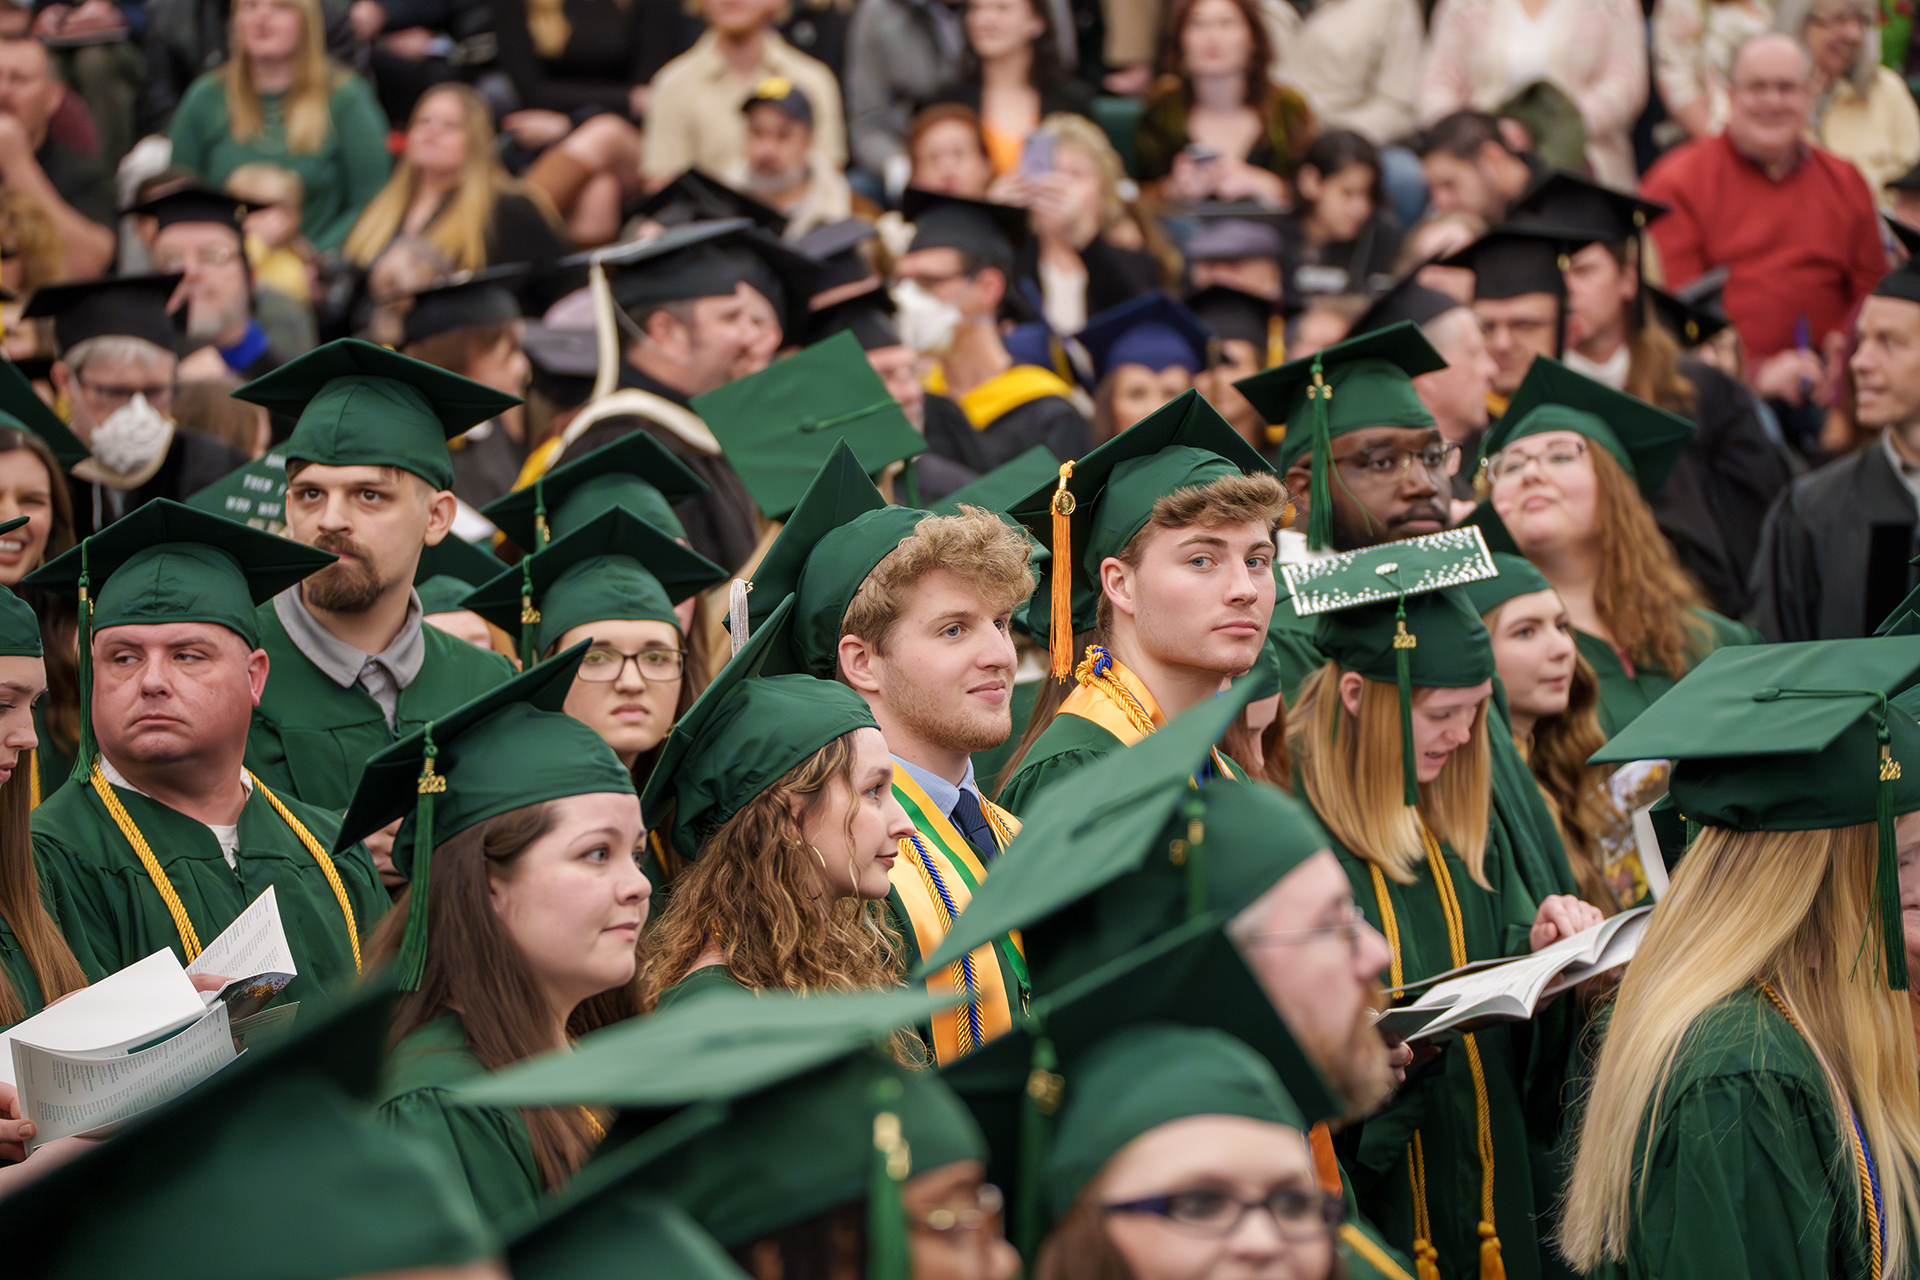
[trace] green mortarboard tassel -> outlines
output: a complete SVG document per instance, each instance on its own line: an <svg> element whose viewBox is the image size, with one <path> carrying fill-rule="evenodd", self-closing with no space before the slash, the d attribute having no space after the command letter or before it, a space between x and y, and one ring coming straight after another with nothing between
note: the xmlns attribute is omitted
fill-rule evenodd
<svg viewBox="0 0 1920 1280"><path fill-rule="evenodd" d="M535 536L536 546L530 550L536 552L545 548L552 540L544 498L544 476L535 479L533 484L535 509L534 510Z"/></svg>
<svg viewBox="0 0 1920 1280"><path fill-rule="evenodd" d="M396 961L400 990L418 990L423 977L427 951L428 913L428 892L434 836L434 797L446 790L446 778L435 771L434 762L437 752L432 735L432 724L431 720L423 727L424 747L415 817L413 862L407 924Z"/></svg>
<svg viewBox="0 0 1920 1280"><path fill-rule="evenodd" d="M536 662L537 629L542 616L533 603L532 556L527 554L520 562L522 574L522 592L519 639L520 656L523 670L532 667ZM544 517L536 516L540 529L545 529ZM543 533L541 540L544 549L545 538Z"/></svg>
<svg viewBox="0 0 1920 1280"><path fill-rule="evenodd" d="M1405 596L1401 596L1396 609L1396 633L1393 640L1400 715L1403 765L1404 803L1408 806L1418 805L1419 797L1411 714L1412 687L1411 676L1411 652L1417 645L1417 637L1406 630Z"/></svg>
<svg viewBox="0 0 1920 1280"><path fill-rule="evenodd" d="M1310 413L1308 429L1311 435L1312 462L1309 489L1309 516L1307 536L1309 548L1317 550L1330 546L1332 541L1331 485L1332 461L1328 410L1333 388L1324 382L1320 358L1316 355L1312 367L1312 381L1306 392Z"/></svg>
<svg viewBox="0 0 1920 1280"><path fill-rule="evenodd" d="M1023 1259L1035 1259L1043 1234L1043 1187L1047 1154L1051 1147L1053 1120L1063 1101L1065 1082L1057 1072L1058 1058L1053 1041L1044 1034L1043 1021L1036 1016L1028 1025L1033 1037L1030 1074L1021 1099L1019 1192L1015 1222L1015 1243Z"/></svg>
<svg viewBox="0 0 1920 1280"><path fill-rule="evenodd" d="M88 561L91 536L80 542L81 566L78 584L78 680L81 709L78 742L70 780L85 780L91 771L97 748L92 721L91 699L93 686L91 650L91 622L90 575Z"/></svg>
<svg viewBox="0 0 1920 1280"><path fill-rule="evenodd" d="M1206 877L1204 863L1204 804L1194 788L1182 801L1181 813L1188 821L1186 837L1173 842L1169 850L1170 856L1176 866L1184 864L1186 872L1187 901L1185 918L1191 922L1206 913Z"/></svg>
<svg viewBox="0 0 1920 1280"><path fill-rule="evenodd" d="M912 1264L905 1214L901 1199L901 1188L911 1171L911 1151L903 1136L896 1105L904 1090L898 1079L887 1077L875 1081L870 1095L874 1105L873 1138L868 1189L867 1228L868 1254L866 1274L872 1280L911 1280Z"/></svg>

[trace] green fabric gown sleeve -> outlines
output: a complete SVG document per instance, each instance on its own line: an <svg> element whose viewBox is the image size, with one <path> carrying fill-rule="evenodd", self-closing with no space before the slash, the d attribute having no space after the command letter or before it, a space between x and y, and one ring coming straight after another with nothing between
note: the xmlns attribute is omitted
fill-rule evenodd
<svg viewBox="0 0 1920 1280"><path fill-rule="evenodd" d="M395 1131L414 1136L436 1149L465 1175L466 1183L484 1220L497 1225L525 1220L533 1212L541 1194L541 1183L524 1119L517 1109L455 1106L440 1088L426 1088L403 1093L380 1106L381 1115Z"/></svg>
<svg viewBox="0 0 1920 1280"><path fill-rule="evenodd" d="M1509 840L1522 883L1536 902L1551 894L1577 895L1578 890L1562 836L1534 775L1513 737L1506 690L1496 675L1487 718L1493 779L1493 823L1500 837Z"/></svg>
<svg viewBox="0 0 1920 1280"><path fill-rule="evenodd" d="M33 836L35 864L49 888L55 919L89 982L97 982L120 967L117 948L112 943L115 931L105 895L115 890L106 877L97 876L85 859L76 859L64 845L36 830ZM103 944L108 952L103 958L95 943Z"/></svg>
<svg viewBox="0 0 1920 1280"><path fill-rule="evenodd" d="M1023 765L995 802L1018 817L1024 817L1034 797L1054 783L1104 758L1109 753L1089 750L1064 751L1029 765Z"/></svg>
<svg viewBox="0 0 1920 1280"><path fill-rule="evenodd" d="M196 79L185 94L176 110L169 129L172 164L189 169L207 181L213 140L227 128L223 90L217 73L207 73Z"/></svg>
<svg viewBox="0 0 1920 1280"><path fill-rule="evenodd" d="M701 998L704 994L721 989L746 989L723 964L715 964L696 969L662 992L657 1000L655 1013L675 1004Z"/></svg>
<svg viewBox="0 0 1920 1280"><path fill-rule="evenodd" d="M263 783L283 798L300 794L291 770L284 744L276 725L262 717L257 708L249 729L244 765Z"/></svg>

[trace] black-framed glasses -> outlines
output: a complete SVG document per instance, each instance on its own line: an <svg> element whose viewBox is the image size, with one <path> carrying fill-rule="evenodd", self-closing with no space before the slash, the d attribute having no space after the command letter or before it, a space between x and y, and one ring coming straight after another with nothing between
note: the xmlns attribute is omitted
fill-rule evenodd
<svg viewBox="0 0 1920 1280"><path fill-rule="evenodd" d="M984 1183L979 1187L974 1206L956 1209L942 1206L911 1218L911 1225L946 1236L954 1236L997 1228L1004 1212L1004 1199L1000 1190L992 1184Z"/></svg>
<svg viewBox="0 0 1920 1280"><path fill-rule="evenodd" d="M1356 955L1363 932L1369 926L1363 912L1357 905L1349 904L1342 919L1337 923L1309 929L1251 934L1242 939L1243 945L1293 945L1328 938L1344 938Z"/></svg>
<svg viewBox="0 0 1920 1280"><path fill-rule="evenodd" d="M1460 444L1443 441L1431 441L1417 449L1407 449L1390 445L1357 451L1333 459L1337 464L1348 467L1368 482L1397 482L1412 468L1416 466L1436 477L1451 477L1458 468L1461 452Z"/></svg>
<svg viewBox="0 0 1920 1280"><path fill-rule="evenodd" d="M75 380L90 397L100 402L118 406L130 402L135 395L142 395L158 409L170 404L176 389L176 383L145 385L133 385L94 382L81 373Z"/></svg>
<svg viewBox="0 0 1920 1280"><path fill-rule="evenodd" d="M1273 1190L1263 1200L1243 1201L1221 1190L1195 1189L1104 1206L1106 1212L1159 1216L1174 1226L1193 1233L1223 1239L1235 1234L1250 1211L1265 1210L1283 1239L1292 1243L1305 1243L1326 1238L1338 1228L1344 1217L1344 1201L1317 1191L1308 1192L1284 1186Z"/></svg>
<svg viewBox="0 0 1920 1280"><path fill-rule="evenodd" d="M628 653L609 647L594 646L583 656L576 675L581 680L591 682L613 682L618 679L630 660L643 679L656 682L666 682L679 679L682 675L686 650L659 648Z"/></svg>

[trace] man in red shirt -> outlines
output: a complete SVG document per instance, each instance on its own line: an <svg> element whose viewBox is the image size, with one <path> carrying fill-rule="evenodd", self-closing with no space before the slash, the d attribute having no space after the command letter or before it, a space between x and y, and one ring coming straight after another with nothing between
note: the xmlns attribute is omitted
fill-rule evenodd
<svg viewBox="0 0 1920 1280"><path fill-rule="evenodd" d="M1829 376L1824 352L1829 336L1843 333L1851 312L1887 269L1873 196L1853 164L1802 140L1811 101L1811 62L1803 47L1785 35L1770 34L1749 39L1738 50L1730 74L1730 113L1725 133L1688 142L1657 161L1642 181L1642 195L1672 205L1672 211L1651 224L1669 285L1677 287L1721 265L1730 270L1723 301L1745 344L1748 381L1777 407L1795 444L1807 451L1817 440Z"/></svg>

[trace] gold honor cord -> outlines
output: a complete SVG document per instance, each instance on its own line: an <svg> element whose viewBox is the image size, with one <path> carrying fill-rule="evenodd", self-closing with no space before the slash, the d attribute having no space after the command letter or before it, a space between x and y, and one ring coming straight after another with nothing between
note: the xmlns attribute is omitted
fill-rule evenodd
<svg viewBox="0 0 1920 1280"><path fill-rule="evenodd" d="M89 775L89 782L154 884L175 923L188 963L198 958L203 948L183 903L147 842L108 783L97 757ZM357 972L361 970L361 954L356 922L342 882L331 857L311 833L258 778L246 771L247 776L317 861L342 910Z"/></svg>

